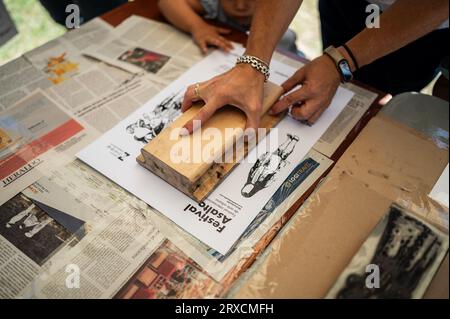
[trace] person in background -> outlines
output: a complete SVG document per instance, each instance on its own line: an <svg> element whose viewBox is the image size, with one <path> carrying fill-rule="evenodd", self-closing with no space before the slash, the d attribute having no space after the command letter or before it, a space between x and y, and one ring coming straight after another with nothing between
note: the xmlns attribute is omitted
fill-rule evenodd
<svg viewBox="0 0 450 319"><path fill-rule="evenodd" d="M41 3L49 13L55 22L64 26L65 26L68 13L66 13L66 7L71 4L78 5L80 9L80 13L81 23L84 23L113 9L122 4L128 2L128 0L40 0Z"/></svg>
<svg viewBox="0 0 450 319"><path fill-rule="evenodd" d="M231 42L225 39L224 35L228 34L232 31L225 28L217 27L207 23L203 18L219 22L231 28L244 32L249 32L253 15L255 11L257 0L159 0L159 8L167 19L175 26L181 30L190 33L194 40L204 53L208 53L208 46L214 46L226 51L232 48ZM297 49L296 42L297 38L296 33L288 29L278 44L278 47L296 54L301 54Z"/></svg>
<svg viewBox="0 0 450 319"><path fill-rule="evenodd" d="M270 114L276 114L289 110L294 119L311 124L316 122L330 104L340 84L356 79L393 95L404 92L421 90L435 76L443 58L448 55L449 15L449 0L394 0L364 1L320 0L319 4L325 52L300 69L282 85L286 94L270 110ZM202 99L205 103L198 115L183 126L191 134L194 121L207 121L220 108L226 105L232 105L241 109L247 115L247 129L257 129L260 124L260 114L262 107L264 82L268 74L268 67L276 45L301 6L303 0L258 0L249 37L243 61L225 73L207 81L189 86L186 92L182 107L183 112L190 108L195 101ZM379 4L383 12L379 16L379 28L366 27L367 7L371 4Z"/></svg>

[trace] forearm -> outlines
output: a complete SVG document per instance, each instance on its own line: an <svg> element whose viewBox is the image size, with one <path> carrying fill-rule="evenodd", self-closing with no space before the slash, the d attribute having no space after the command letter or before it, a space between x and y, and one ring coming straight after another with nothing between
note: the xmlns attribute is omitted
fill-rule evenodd
<svg viewBox="0 0 450 319"><path fill-rule="evenodd" d="M367 65L382 57L394 52L434 30L444 22L449 17L449 0L399 0L380 16L380 28L365 29L348 42L347 44L353 52L360 67Z"/></svg>
<svg viewBox="0 0 450 319"><path fill-rule="evenodd" d="M189 0L159 0L158 4L161 11L167 19L171 23L183 31L191 33L193 29L202 25L206 23L203 20L198 14Z"/></svg>
<svg viewBox="0 0 450 319"><path fill-rule="evenodd" d="M256 56L265 61L270 61L276 46L288 27L298 10L303 0L279 0L275 1L267 0L258 0L254 16L253 16L250 34L247 44L247 54Z"/></svg>

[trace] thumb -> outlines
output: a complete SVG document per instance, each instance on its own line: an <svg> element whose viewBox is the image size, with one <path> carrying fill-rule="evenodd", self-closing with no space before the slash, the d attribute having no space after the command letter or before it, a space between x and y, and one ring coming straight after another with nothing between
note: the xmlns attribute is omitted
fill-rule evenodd
<svg viewBox="0 0 450 319"><path fill-rule="evenodd" d="M205 104L192 119L185 123L182 130L180 131L180 135L187 135L191 134L198 128L198 124L202 124L204 123L209 119L210 119L215 112L217 108L216 104L210 102L206 104Z"/></svg>

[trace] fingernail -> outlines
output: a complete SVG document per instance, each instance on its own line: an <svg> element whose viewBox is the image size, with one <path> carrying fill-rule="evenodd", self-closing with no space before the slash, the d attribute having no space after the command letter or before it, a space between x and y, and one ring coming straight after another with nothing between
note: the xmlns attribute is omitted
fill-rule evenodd
<svg viewBox="0 0 450 319"><path fill-rule="evenodd" d="M185 136L189 135L189 132L187 128L184 127L179 130L179 135L181 136Z"/></svg>

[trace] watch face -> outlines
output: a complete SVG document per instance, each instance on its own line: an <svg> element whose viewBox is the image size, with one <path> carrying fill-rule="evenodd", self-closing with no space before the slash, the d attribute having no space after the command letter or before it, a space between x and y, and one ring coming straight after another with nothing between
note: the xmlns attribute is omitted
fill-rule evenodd
<svg viewBox="0 0 450 319"><path fill-rule="evenodd" d="M339 64L339 67L343 76L344 83L350 81L353 77L353 73L352 75L351 69L347 61L346 60L342 60Z"/></svg>

